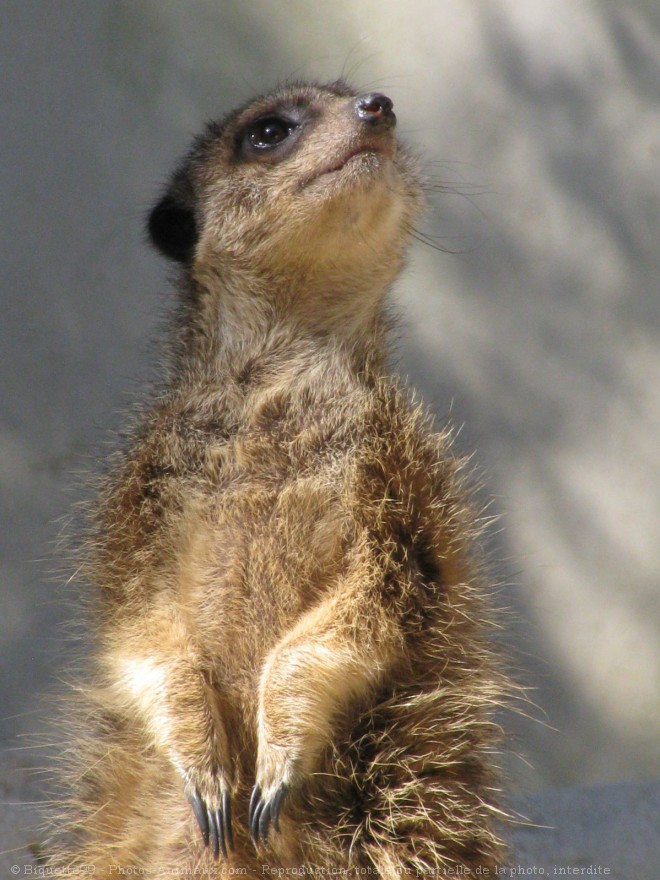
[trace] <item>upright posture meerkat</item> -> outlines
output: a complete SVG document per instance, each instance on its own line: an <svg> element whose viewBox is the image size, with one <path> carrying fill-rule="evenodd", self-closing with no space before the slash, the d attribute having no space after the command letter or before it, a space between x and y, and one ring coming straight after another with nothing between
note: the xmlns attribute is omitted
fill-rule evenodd
<svg viewBox="0 0 660 880"><path fill-rule="evenodd" d="M393 102L381 93L358 94L342 83L289 85L240 108L199 136L148 219L155 247L180 266L180 303L166 381L107 480L96 517L89 574L100 595L93 667L82 693L90 709L89 735L77 748L81 781L68 821L70 850L52 857L58 867L94 866L97 878L125 873L256 873L278 869L378 874L385 877L500 865L495 784L490 755L498 731L492 716L500 687L487 641L488 615L483 613L483 584L474 560L475 516L446 433L439 434L386 369L383 298L402 265L408 234L422 201L414 163L395 139Z"/></svg>

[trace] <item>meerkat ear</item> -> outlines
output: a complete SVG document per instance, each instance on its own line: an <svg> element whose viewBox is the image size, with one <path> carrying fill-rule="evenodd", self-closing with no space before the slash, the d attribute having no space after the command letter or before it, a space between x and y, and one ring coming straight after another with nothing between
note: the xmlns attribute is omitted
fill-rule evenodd
<svg viewBox="0 0 660 880"><path fill-rule="evenodd" d="M185 264L191 262L197 238L197 227L193 210L169 191L156 205L150 212L147 225L149 237L153 245L167 258Z"/></svg>

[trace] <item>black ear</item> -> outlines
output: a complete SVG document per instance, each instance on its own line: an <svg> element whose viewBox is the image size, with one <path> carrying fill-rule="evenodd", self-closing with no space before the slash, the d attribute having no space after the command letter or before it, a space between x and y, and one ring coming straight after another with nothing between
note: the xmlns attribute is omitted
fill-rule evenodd
<svg viewBox="0 0 660 880"><path fill-rule="evenodd" d="M148 234L153 245L167 258L183 263L191 263L197 238L197 228L193 210L175 199L169 192L157 204L152 210L148 219Z"/></svg>

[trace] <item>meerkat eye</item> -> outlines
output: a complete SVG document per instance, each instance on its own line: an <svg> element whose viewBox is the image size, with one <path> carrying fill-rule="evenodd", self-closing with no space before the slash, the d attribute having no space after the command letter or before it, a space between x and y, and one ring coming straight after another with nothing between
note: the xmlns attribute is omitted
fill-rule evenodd
<svg viewBox="0 0 660 880"><path fill-rule="evenodd" d="M249 126L244 137L244 143L250 148L258 150L266 150L274 148L287 139L296 126L293 122L278 116L268 116L260 119Z"/></svg>

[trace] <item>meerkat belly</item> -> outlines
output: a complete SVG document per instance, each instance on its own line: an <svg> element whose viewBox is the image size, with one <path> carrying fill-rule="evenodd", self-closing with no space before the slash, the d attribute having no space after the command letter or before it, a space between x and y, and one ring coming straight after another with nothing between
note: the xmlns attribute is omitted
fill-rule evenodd
<svg viewBox="0 0 660 880"><path fill-rule="evenodd" d="M248 671L256 674L265 655L281 637L333 584L341 567L347 532L346 516L337 491L321 474L282 481L273 486L262 480L235 485L209 501L202 511L191 511L182 530L177 579L181 605L206 654L223 668L225 678L233 670L242 680Z"/></svg>

